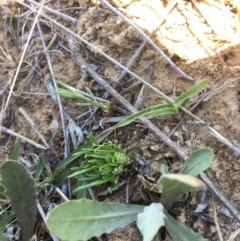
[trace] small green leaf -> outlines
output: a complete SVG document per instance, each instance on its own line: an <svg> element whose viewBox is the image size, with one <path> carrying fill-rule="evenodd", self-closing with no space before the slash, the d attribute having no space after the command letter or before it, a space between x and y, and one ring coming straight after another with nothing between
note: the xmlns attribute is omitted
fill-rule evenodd
<svg viewBox="0 0 240 241"><path fill-rule="evenodd" d="M160 171L162 175L167 174L168 174L168 167L166 165L162 164L161 163Z"/></svg>
<svg viewBox="0 0 240 241"><path fill-rule="evenodd" d="M35 177L33 177L37 180L39 180L40 177L44 170L45 166L45 165L44 161L42 157L40 157L38 162L35 174Z"/></svg>
<svg viewBox="0 0 240 241"><path fill-rule="evenodd" d="M5 194L9 197L12 207L12 209L16 216L18 224L21 229L21 234L22 240L29 240L33 236L37 211L36 207L35 192L35 183L25 166L20 163L16 161L5 161L1 166L0 170L0 174L2 178L1 182L5 189Z"/></svg>
<svg viewBox="0 0 240 241"><path fill-rule="evenodd" d="M176 106L180 106L184 104L186 104L186 102L187 100L201 91L207 83L208 81L209 80L204 80L200 82L195 85L189 89L177 98L174 102L174 103Z"/></svg>
<svg viewBox="0 0 240 241"><path fill-rule="evenodd" d="M193 191L206 190L206 186L202 181L197 178L188 175L178 174L166 174L161 177L159 181L162 185L162 197L161 202L166 209L167 209L171 206L173 202L179 198L184 194L188 192Z"/></svg>
<svg viewBox="0 0 240 241"><path fill-rule="evenodd" d="M214 154L212 150L210 149L205 148L196 151L191 154L191 155L186 161L183 167L183 168L180 169L179 173L187 174L192 176L196 176L201 172L207 169L211 164L214 158Z"/></svg>
<svg viewBox="0 0 240 241"><path fill-rule="evenodd" d="M88 138L92 144L98 145L100 143L98 141L94 136L92 132L90 132L90 135L89 133Z"/></svg>
<svg viewBox="0 0 240 241"><path fill-rule="evenodd" d="M149 206L144 208L144 209L143 213L139 213L137 217L137 225L140 231L144 238L143 241L151 241L157 233L160 227L164 226L164 217L165 219L164 209L161 203L153 203Z"/></svg>
<svg viewBox="0 0 240 241"><path fill-rule="evenodd" d="M193 230L185 226L166 213L165 226L171 237L172 237L173 241L207 241L207 239L203 238L201 235L201 234L193 232Z"/></svg>
<svg viewBox="0 0 240 241"><path fill-rule="evenodd" d="M77 201L71 201L61 204L57 207L53 209L50 213L47 218L47 225L50 231L58 237L63 240L72 241L78 241L80 240L85 241L89 239L94 236L98 237L105 233L109 233L118 228L122 228L131 223L136 221L138 213L143 212L144 206L137 205L121 204L100 203L96 201L91 201L86 199L82 199Z"/></svg>
<svg viewBox="0 0 240 241"><path fill-rule="evenodd" d="M10 160L17 160L17 157L20 144L20 143L19 139L15 144L14 147L10 156Z"/></svg>

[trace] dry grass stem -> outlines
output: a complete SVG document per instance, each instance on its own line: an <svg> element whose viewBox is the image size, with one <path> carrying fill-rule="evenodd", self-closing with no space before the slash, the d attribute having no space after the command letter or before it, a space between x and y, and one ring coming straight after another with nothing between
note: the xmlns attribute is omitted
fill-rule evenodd
<svg viewBox="0 0 240 241"><path fill-rule="evenodd" d="M46 141L44 137L38 130L35 123L32 120L26 112L21 106L19 109L19 110L28 122L32 128L36 133L48 149L50 147Z"/></svg>
<svg viewBox="0 0 240 241"><path fill-rule="evenodd" d="M4 133L14 136L23 140L24 141L25 141L31 144L40 149L46 150L47 148L27 138L19 134L12 131L12 130L5 128L7 127L1 126L1 132Z"/></svg>
<svg viewBox="0 0 240 241"><path fill-rule="evenodd" d="M55 15L61 19L65 20L66 21L73 23L71 24L75 24L77 23L77 19L71 17L58 11L48 7L44 6L43 5L43 9L50 13ZM41 5L38 2L30 0L26 0L29 2L33 4L35 4L36 7L38 7Z"/></svg>

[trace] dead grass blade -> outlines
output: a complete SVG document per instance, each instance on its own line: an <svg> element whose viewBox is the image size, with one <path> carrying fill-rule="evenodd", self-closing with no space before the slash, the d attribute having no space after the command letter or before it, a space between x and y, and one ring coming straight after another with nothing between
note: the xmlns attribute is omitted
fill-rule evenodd
<svg viewBox="0 0 240 241"><path fill-rule="evenodd" d="M46 150L47 148L27 138L19 134L12 131L12 130L5 128L7 127L1 126L1 132L4 133L17 137L31 144L40 149Z"/></svg>
<svg viewBox="0 0 240 241"><path fill-rule="evenodd" d="M58 11L45 6L43 6L43 9L50 13L55 15L59 18L64 20L65 21L72 22L70 23L75 24L77 23L77 19L71 17ZM41 5L37 2L32 0L26 0L29 2L33 4L38 7Z"/></svg>
<svg viewBox="0 0 240 241"><path fill-rule="evenodd" d="M19 110L28 122L32 128L36 133L48 149L50 147L46 141L44 137L38 130L35 123L32 120L26 112L21 106L19 109Z"/></svg>
<svg viewBox="0 0 240 241"><path fill-rule="evenodd" d="M219 238L220 241L223 241L223 239L219 224L215 205L213 198L212 200L211 198L210 202L212 209L214 221L217 231Z"/></svg>

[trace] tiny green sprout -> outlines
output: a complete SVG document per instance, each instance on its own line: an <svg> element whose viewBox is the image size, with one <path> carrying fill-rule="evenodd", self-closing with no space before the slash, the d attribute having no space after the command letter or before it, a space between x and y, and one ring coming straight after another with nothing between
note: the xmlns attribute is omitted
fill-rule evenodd
<svg viewBox="0 0 240 241"><path fill-rule="evenodd" d="M121 146L118 142L110 142L99 144L96 139L92 139L93 137L91 134L91 142L95 144L90 148L84 148L78 153L75 154L84 158L83 162L82 162L80 167L75 167L71 169L74 171L68 178L77 178L81 185L74 190L74 192L85 189L91 187L98 186L110 182L114 184L117 184L121 175L127 171L126 165L129 164L130 160L128 156Z"/></svg>

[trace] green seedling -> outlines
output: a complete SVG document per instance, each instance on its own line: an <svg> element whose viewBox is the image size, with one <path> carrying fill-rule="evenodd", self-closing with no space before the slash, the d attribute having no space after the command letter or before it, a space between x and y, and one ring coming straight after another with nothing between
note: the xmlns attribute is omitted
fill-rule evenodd
<svg viewBox="0 0 240 241"><path fill-rule="evenodd" d="M174 241L208 241L201 236L179 222L167 213L173 203L185 193L193 191L206 190L206 186L202 181L195 177L197 175L208 168L212 162L214 157L212 150L205 148L194 152L186 161L184 165L180 170L178 174L173 174L169 173L167 167L163 165L161 167L162 176L154 184L150 183L143 177L139 179L145 187L155 192L161 193L161 203L153 203L148 206L111 203L101 203L84 199L66 202L53 209L47 218L47 225L50 231L61 239L70 241L87 240L94 236L98 237L104 233L109 233L118 228L122 228L132 222L136 222L139 229L143 236L143 241L151 241L157 233L160 227L165 226L170 235Z"/></svg>
<svg viewBox="0 0 240 241"><path fill-rule="evenodd" d="M88 148L82 148L80 152L75 153L76 156L82 156L84 159L79 168L78 166L71 169L75 172L67 178L77 178L81 185L73 191L76 192L91 187L98 186L110 182L114 184L118 183L120 176L127 170L125 165L129 164L129 158L126 153L122 148L120 144L116 142L109 142L101 144L90 134L89 138L93 145L92 147Z"/></svg>
<svg viewBox="0 0 240 241"><path fill-rule="evenodd" d="M160 104L151 106L135 113L127 117L121 121L112 128L116 129L125 126L131 123L137 119L144 116L148 116L153 117L165 115L175 115L179 113L179 109L184 106L189 102L190 98L197 94L198 93L203 89L207 82L207 80L203 80L192 87L181 95L173 102L172 102L166 98L161 97L163 100L167 102L167 103Z"/></svg>
<svg viewBox="0 0 240 241"><path fill-rule="evenodd" d="M101 102L97 101L96 97L93 94L89 88L86 88L87 93L85 94L89 96L90 97L87 97L72 87L60 81L58 82L63 88L58 88L56 91L56 93L63 97L68 98L76 99L82 101L77 105L84 106L92 106L99 107L105 114L109 114L111 111L111 104L109 101Z"/></svg>

